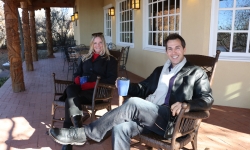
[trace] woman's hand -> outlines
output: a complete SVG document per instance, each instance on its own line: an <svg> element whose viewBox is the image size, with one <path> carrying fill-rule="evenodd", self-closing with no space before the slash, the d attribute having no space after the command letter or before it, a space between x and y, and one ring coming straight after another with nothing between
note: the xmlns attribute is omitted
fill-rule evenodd
<svg viewBox="0 0 250 150"><path fill-rule="evenodd" d="M75 84L80 85L80 76L77 76L74 80Z"/></svg>
<svg viewBox="0 0 250 150"><path fill-rule="evenodd" d="M127 79L124 77L118 77L115 82L115 85L117 89L117 81L121 79Z"/></svg>
<svg viewBox="0 0 250 150"><path fill-rule="evenodd" d="M115 82L115 85L117 89L117 81L121 79L121 77L118 77Z"/></svg>

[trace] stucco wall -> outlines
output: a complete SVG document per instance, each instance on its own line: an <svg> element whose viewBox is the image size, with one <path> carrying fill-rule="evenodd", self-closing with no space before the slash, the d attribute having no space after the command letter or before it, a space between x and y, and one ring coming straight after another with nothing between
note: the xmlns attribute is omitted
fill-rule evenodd
<svg viewBox="0 0 250 150"><path fill-rule="evenodd" d="M215 100L214 104L218 105L238 107L246 108L250 108L250 83L249 79L250 67L250 63L248 62L222 61L220 59L216 69L215 76L212 87L213 91L213 95ZM190 53L208 55L209 53L210 28L211 10L211 0L182 0L182 5L181 35L182 35L186 41L187 45L187 53ZM164 63L167 58L164 54L146 51L142 50L142 37L141 39L142 31L142 18L141 13L143 8L140 10L136 10L135 20L136 30L135 44L135 48L130 51L129 59L127 68L134 73L143 77L147 77L151 73L155 67Z"/></svg>
<svg viewBox="0 0 250 150"><path fill-rule="evenodd" d="M213 91L213 95L215 100L214 104L218 105L239 107L246 108L250 108L250 83L249 79L250 67L250 62L223 61L219 60L216 70L212 87ZM201 54L205 55L209 54L210 26L211 10L211 0L182 0L181 34L187 42L187 53ZM154 68L160 65L163 65L167 59L166 55L162 53L159 53L143 50L143 42L142 38L143 34L143 4L140 10L134 10L135 14L134 18L135 30L135 41L134 48L130 49L127 66L127 70L145 78L150 75ZM102 5L96 2L101 2L97 0L92 1L90 0L85 0L80 2L82 9L86 9L90 12L95 13L96 18L100 18L99 20L95 19L89 24L84 24L86 18L91 18L90 20L94 18L93 16L83 15L83 19L81 22L81 34L88 35L86 39L88 41L90 40L89 36L93 29L103 29L103 7L112 3L114 7L116 0L104 0ZM112 19L112 30L113 42L116 43L116 23L116 15ZM97 4L99 8L97 12L93 11L93 3ZM99 26L94 27L92 23L95 23L100 22Z"/></svg>
<svg viewBox="0 0 250 150"><path fill-rule="evenodd" d="M103 15L104 17L103 8L103 1L97 0L77 0L76 5L77 3L77 9L79 16L79 18L77 26L75 26L75 39L77 42L77 44L83 44L88 45L90 44L91 34L95 32L103 32L104 20Z"/></svg>

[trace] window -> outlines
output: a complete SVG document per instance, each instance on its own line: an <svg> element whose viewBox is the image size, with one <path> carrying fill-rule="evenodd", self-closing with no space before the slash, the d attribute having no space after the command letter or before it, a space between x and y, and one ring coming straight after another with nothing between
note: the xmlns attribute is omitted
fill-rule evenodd
<svg viewBox="0 0 250 150"><path fill-rule="evenodd" d="M250 0L213 0L213 6L212 10L216 14L211 16L212 21L211 32L212 30L210 48L210 53L215 54L216 49L222 51L220 58L225 60L250 61L249 37L250 33L250 23L249 25L250 17Z"/></svg>
<svg viewBox="0 0 250 150"><path fill-rule="evenodd" d="M108 6L104 7L104 33L105 39L107 44L108 43L112 42L112 16L109 16L108 13L108 8L112 7L112 5L106 5Z"/></svg>
<svg viewBox="0 0 250 150"><path fill-rule="evenodd" d="M145 21L146 25L145 32L143 32L148 34L144 36L147 38L145 39L144 40L145 49L152 50L153 47L154 51L165 52L165 48L164 41L169 34L176 33L180 34L180 9L181 11L180 2L182 0L146 0L144 5L145 9L145 16L146 20Z"/></svg>
<svg viewBox="0 0 250 150"><path fill-rule="evenodd" d="M130 0L124 0L117 3L118 7L118 13L116 14L120 15L118 17L118 23L117 28L118 26L118 31L119 31L117 36L118 38L118 40L117 40L120 45L133 45L134 43L134 14L133 10L130 5Z"/></svg>
<svg viewBox="0 0 250 150"><path fill-rule="evenodd" d="M106 10L105 13L105 32L106 36L111 36L111 16L108 15L108 10Z"/></svg>

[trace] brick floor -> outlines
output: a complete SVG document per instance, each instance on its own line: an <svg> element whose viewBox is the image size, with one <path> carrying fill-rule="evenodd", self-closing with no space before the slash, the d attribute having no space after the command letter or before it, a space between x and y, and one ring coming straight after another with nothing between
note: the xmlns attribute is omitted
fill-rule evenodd
<svg viewBox="0 0 250 150"><path fill-rule="evenodd" d="M56 72L56 77L65 80L67 77L67 67L63 72L63 60L60 53L55 53L56 58L45 59L34 62L34 71L28 72L25 67L25 63L23 63L24 77L25 86L26 90L24 92L16 93L12 93L11 80L10 78L0 89L0 150L34 149L35 150L59 150L62 146L56 143L48 136L45 133L50 126L51 112L51 105L53 97L52 88L52 73ZM198 137L198 150L245 150L250 149L250 109L219 106L213 106L212 110L210 111L211 115L209 119L204 120L201 124ZM74 150L86 149L87 150L111 150L111 137L102 142L83 146L74 146ZM128 74L132 82L137 82L143 79L131 73ZM146 147L142 144L137 144L130 148L132 150L145 149ZM118 98L115 98L112 106L113 108L117 107L119 103ZM191 144L187 144L186 149L191 148ZM61 123L57 123L56 126L61 127ZM106 111L99 111L100 115ZM91 122L88 119L86 123ZM115 93L115 97L117 97L117 93Z"/></svg>

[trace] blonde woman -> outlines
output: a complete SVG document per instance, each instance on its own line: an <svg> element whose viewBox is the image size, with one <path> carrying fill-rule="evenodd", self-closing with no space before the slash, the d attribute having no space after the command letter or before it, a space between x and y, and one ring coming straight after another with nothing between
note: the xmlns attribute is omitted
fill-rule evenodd
<svg viewBox="0 0 250 150"><path fill-rule="evenodd" d="M89 114L83 112L81 105L86 104L91 104L92 100L93 91L97 77L97 76L101 76L100 83L116 84L115 83L117 76L117 60L112 56L110 54L107 48L106 43L104 37L102 33L94 33L91 40L90 44L90 48L89 53L83 56L81 61L77 69L76 73L74 73L74 78L75 84L68 86L66 90L67 98L65 102L65 120L63 126L65 128L70 128L71 126L80 127L82 126L82 122L88 118L89 118ZM71 150L73 145L65 145L61 148L64 150ZM80 84L80 77L87 76L87 82Z"/></svg>

